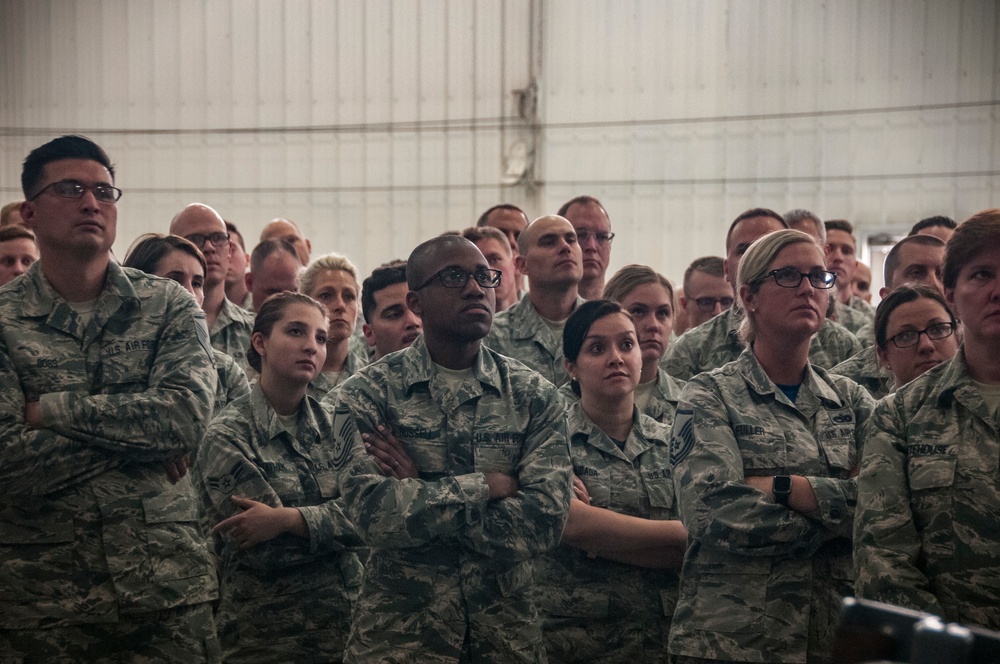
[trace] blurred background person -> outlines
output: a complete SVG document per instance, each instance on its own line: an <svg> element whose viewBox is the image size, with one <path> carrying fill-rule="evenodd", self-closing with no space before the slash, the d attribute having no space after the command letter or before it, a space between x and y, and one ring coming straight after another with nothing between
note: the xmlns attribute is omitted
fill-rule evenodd
<svg viewBox="0 0 1000 664"><path fill-rule="evenodd" d="M22 225L0 226L0 286L4 285L27 271L30 266L40 257L34 233Z"/></svg>

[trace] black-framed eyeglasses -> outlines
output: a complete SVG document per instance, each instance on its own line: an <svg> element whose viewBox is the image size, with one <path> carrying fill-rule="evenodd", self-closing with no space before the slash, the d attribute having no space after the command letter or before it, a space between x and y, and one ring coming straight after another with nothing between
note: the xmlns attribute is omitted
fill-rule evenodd
<svg viewBox="0 0 1000 664"><path fill-rule="evenodd" d="M903 349L915 346L919 341L920 335L925 334L931 340L942 340L954 334L956 327L955 323L949 322L943 322L931 325L923 330L908 330L895 335L889 339L897 348Z"/></svg>
<svg viewBox="0 0 1000 664"><path fill-rule="evenodd" d="M607 245L612 242L615 236L614 232L597 232L584 229L576 231L578 242L582 244L592 238L600 245Z"/></svg>
<svg viewBox="0 0 1000 664"><path fill-rule="evenodd" d="M807 273L801 273L797 267L790 266L770 271L755 283L760 283L773 276L776 285L787 288L798 288L803 279L808 279L812 287L818 289L830 289L836 284L836 273L816 268Z"/></svg>
<svg viewBox="0 0 1000 664"><path fill-rule="evenodd" d="M203 247L206 241L210 242L216 247L224 247L229 244L231 234L222 232L215 232L217 233L205 234L196 233L184 236L184 238L191 242L200 249Z"/></svg>
<svg viewBox="0 0 1000 664"><path fill-rule="evenodd" d="M693 300L702 312L712 312L717 304L721 305L723 310L730 308L734 302L734 297L729 297L714 298L712 297L700 297Z"/></svg>
<svg viewBox="0 0 1000 664"><path fill-rule="evenodd" d="M459 267L445 267L433 275L414 290L420 290L438 279L445 288L464 288L471 276L479 286L485 288L497 288L501 282L502 274L500 270L484 268L471 272Z"/></svg>
<svg viewBox="0 0 1000 664"><path fill-rule="evenodd" d="M105 203L115 203L120 199L123 193L121 189L107 184L101 183L90 185L74 180L62 180L48 184L40 190L29 200L33 201L48 190L59 197L71 199L78 199L83 197L87 191L91 191L98 202Z"/></svg>

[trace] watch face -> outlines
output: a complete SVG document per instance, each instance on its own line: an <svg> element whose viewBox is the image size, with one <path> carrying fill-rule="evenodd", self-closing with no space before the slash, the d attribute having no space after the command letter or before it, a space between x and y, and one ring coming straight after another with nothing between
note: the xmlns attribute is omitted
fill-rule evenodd
<svg viewBox="0 0 1000 664"><path fill-rule="evenodd" d="M774 476L773 485L773 491L776 493L785 493L790 492L791 486L791 480L790 476L784 475Z"/></svg>

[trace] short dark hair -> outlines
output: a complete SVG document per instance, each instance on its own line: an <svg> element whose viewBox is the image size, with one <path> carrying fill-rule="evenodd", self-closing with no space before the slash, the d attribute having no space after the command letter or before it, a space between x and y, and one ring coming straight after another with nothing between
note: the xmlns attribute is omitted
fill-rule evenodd
<svg viewBox="0 0 1000 664"><path fill-rule="evenodd" d="M273 239L261 241L253 250L251 254L251 273L257 272L261 267L264 260L271 255L280 251L284 251L294 257L297 263L299 260L298 254L294 245L286 239Z"/></svg>
<svg viewBox="0 0 1000 664"><path fill-rule="evenodd" d="M163 258L174 251L179 251L189 254L198 260L204 275L207 270L207 264L203 254L199 248L191 242L181 236L151 233L138 237L121 265L140 270L149 274L154 274Z"/></svg>
<svg viewBox="0 0 1000 664"><path fill-rule="evenodd" d="M694 272L702 272L715 277L724 277L724 259L716 256L706 256L695 259L688 267L685 271L683 277L683 288L686 295L689 289L689 280Z"/></svg>
<svg viewBox="0 0 1000 664"><path fill-rule="evenodd" d="M564 357L571 362L576 362L581 351L585 339L594 322L605 317L618 313L626 313L619 303L611 300L601 299L586 302L578 306L565 323L562 336ZM571 380L571 389L578 397L581 393L579 383L575 380Z"/></svg>
<svg viewBox="0 0 1000 664"><path fill-rule="evenodd" d="M557 212L559 216L565 217L569 209L574 205L578 204L582 205L587 204L594 204L601 208L606 217L610 218L606 210L600 201L593 196L585 195L580 195L568 201L561 206Z"/></svg>
<svg viewBox="0 0 1000 664"><path fill-rule="evenodd" d="M944 298L937 289L923 284L905 284L895 289L880 302L876 310L874 322L875 341L878 348L884 350L888 342L887 335L888 325L891 314L901 305L920 299L931 299L941 304L953 324L956 322L955 316L947 304Z"/></svg>
<svg viewBox="0 0 1000 664"><path fill-rule="evenodd" d="M853 237L854 235L854 229L853 224L847 220L841 219L836 219L834 220L829 220L824 222L824 226L827 232L833 230L846 232Z"/></svg>
<svg viewBox="0 0 1000 664"><path fill-rule="evenodd" d="M234 223L227 220L224 222L231 239L235 238L241 249L245 252L246 248L243 236Z"/></svg>
<svg viewBox="0 0 1000 664"><path fill-rule="evenodd" d="M42 178L42 172L45 166L52 162L67 159L82 159L96 161L108 170L113 184L115 172L109 157L101 147L86 137L75 135L64 135L32 150L24 161L21 178L22 190L25 196L29 201L34 196Z"/></svg>
<svg viewBox="0 0 1000 664"><path fill-rule="evenodd" d="M513 255L513 251L505 234L497 228L489 226L476 226L466 228L457 233L475 244L486 239L492 239L497 241L506 249L509 256Z"/></svg>
<svg viewBox="0 0 1000 664"><path fill-rule="evenodd" d="M738 224L747 219L757 217L769 217L774 219L780 223L781 227L785 229L789 228L788 224L782 216L773 210L767 208L757 207L746 210L736 217L730 225L725 238L725 245L728 253L731 236L734 230Z"/></svg>
<svg viewBox="0 0 1000 664"><path fill-rule="evenodd" d="M312 298L302 293L285 291L269 296L256 314L251 336L259 332L265 337L269 337L276 323L280 321L285 309L292 304L300 303L315 306L326 321L328 317L328 311L324 305ZM262 362L261 357L251 342L246 352L247 363L256 371L260 373L262 369Z"/></svg>
<svg viewBox="0 0 1000 664"><path fill-rule="evenodd" d="M35 242L36 240L34 233L27 228L19 224L8 225L0 228L0 243L18 239L29 239Z"/></svg>
<svg viewBox="0 0 1000 664"><path fill-rule="evenodd" d="M911 235L903 238L892 247L886 256L883 266L883 279L885 286L888 290L893 290L896 285L893 276L901 261L901 257L902 247L911 244L930 246L944 247L945 243L936 236L922 234L924 235Z"/></svg>
<svg viewBox="0 0 1000 664"><path fill-rule="evenodd" d="M478 227L488 226L489 217L494 211L502 209L507 210L514 211L524 216L526 224L531 222L527 215L522 209L515 205L507 203L501 203L493 206L486 210L478 219L476 223L477 228Z"/></svg>
<svg viewBox="0 0 1000 664"><path fill-rule="evenodd" d="M362 283L361 303L362 311L365 321L370 323L376 307L375 294L388 287L397 284L406 282L406 263L401 260L393 260L374 269L371 274Z"/></svg>
<svg viewBox="0 0 1000 664"><path fill-rule="evenodd" d="M942 227L954 230L958 225L956 221L946 216L931 216L918 221L911 229L908 235L916 235L920 231L927 228L938 227Z"/></svg>
<svg viewBox="0 0 1000 664"><path fill-rule="evenodd" d="M955 288L958 276L962 268L971 261L982 251L996 246L1000 241L1000 209L993 208L979 212L958 226L954 234L947 244L942 279L943 285L947 288Z"/></svg>
<svg viewBox="0 0 1000 664"><path fill-rule="evenodd" d="M442 235L426 240L413 249L406 262L406 274L409 290L415 290L430 277L428 264L432 257L436 256L439 251L447 251L462 246L470 246L475 247L475 245L457 233L453 235Z"/></svg>

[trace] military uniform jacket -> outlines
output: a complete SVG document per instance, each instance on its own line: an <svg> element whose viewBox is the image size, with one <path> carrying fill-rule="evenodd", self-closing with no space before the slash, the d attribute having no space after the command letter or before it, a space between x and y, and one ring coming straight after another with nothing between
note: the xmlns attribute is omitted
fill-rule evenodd
<svg viewBox="0 0 1000 664"><path fill-rule="evenodd" d="M195 469L205 492L205 501L213 524L241 511L231 499L235 494L273 506L294 507L300 511L309 529L308 540L287 533L244 550L223 534L221 598L218 613L220 639L227 650L237 647L279 648L281 640L304 636L308 632L327 632L332 650L343 650L349 618L350 591L361 584L362 568L354 548L361 545L338 490L333 451L333 408L306 396L298 412L298 437L287 431L266 399L258 384L249 395L233 402L214 419L205 437L204 448Z"/></svg>
<svg viewBox="0 0 1000 664"><path fill-rule="evenodd" d="M539 617L531 597L534 558L557 545L566 521L571 487L570 468L562 405L555 387L534 371L483 346L473 367L475 376L454 393L437 371L421 336L408 348L386 356L347 379L340 392L335 413L336 455L343 468L340 481L349 512L363 540L373 549L345 661L459 661L468 629L465 657L478 662L536 661L544 658ZM419 479L396 480L384 477L364 448L360 433L374 430L380 423L392 429L420 471ZM488 502L487 471L506 472L517 477L521 488L516 497Z"/></svg>
<svg viewBox="0 0 1000 664"><path fill-rule="evenodd" d="M878 359L875 347L869 346L854 356L830 369L829 373L849 378L866 389L873 399L878 400L891 393L894 389L894 378L890 372L882 366Z"/></svg>
<svg viewBox="0 0 1000 664"><path fill-rule="evenodd" d="M850 332L855 335L873 321L873 313L870 314L866 311L835 301L833 305L837 322L844 327ZM858 301L866 304L862 299Z"/></svg>
<svg viewBox="0 0 1000 664"><path fill-rule="evenodd" d="M855 294L852 295L846 306L863 314L870 320L874 319L876 308L872 305L859 297Z"/></svg>
<svg viewBox="0 0 1000 664"><path fill-rule="evenodd" d="M249 395L250 390L246 374L233 358L219 350L213 348L213 355L218 379L213 412L217 416L227 404L238 398Z"/></svg>
<svg viewBox="0 0 1000 664"><path fill-rule="evenodd" d="M880 402L872 419L860 476L856 536L857 591L859 596L927 611L959 623L1000 630L1000 537L997 529L1000 513L1000 423L994 421L968 373L963 347L953 359L935 367Z"/></svg>
<svg viewBox="0 0 1000 664"><path fill-rule="evenodd" d="M544 612L553 617L631 623L637 631L663 636L662 655L666 654L665 638L676 600L678 577L676 571L645 569L600 558L591 558L585 551L562 543L558 548L544 556L540 564L539 603ZM636 411L632 431L622 449L588 418L578 401L568 408L567 423L574 474L585 484L593 506L644 519L674 520L679 518L675 505L669 455L669 428ZM600 652L579 659L596 659L608 653ZM642 655L641 649L630 654Z"/></svg>
<svg viewBox="0 0 1000 664"><path fill-rule="evenodd" d="M841 596L852 594L851 538L857 481L849 476L859 458L862 426L872 411L873 400L855 383L809 366L794 405L770 380L749 348L737 361L693 378L683 390L671 436L673 478L681 518L690 534L683 567L678 603L671 629L670 652L677 655L755 662L806 662L806 656L828 656ZM778 474L807 476L819 503L819 512L808 517L770 500L767 495L743 483L746 476L772 476Z"/></svg>
<svg viewBox="0 0 1000 664"><path fill-rule="evenodd" d="M215 599L217 590L214 568L206 540L200 534L196 496L188 479L171 486L161 463L192 451L201 439L210 417L217 383L203 315L193 298L177 284L110 263L104 287L85 328L75 311L49 286L37 262L26 274L0 290L0 484L4 498L0 513L0 628L21 629L118 620L118 615L156 611ZM24 422L25 401L39 401L47 428L33 431Z"/></svg>
<svg viewBox="0 0 1000 664"><path fill-rule="evenodd" d="M210 330L211 346L229 355L242 367L246 364L246 352L249 347L254 321L254 314L240 307L224 297L222 307Z"/></svg>
<svg viewBox="0 0 1000 664"><path fill-rule="evenodd" d="M353 374L359 369L369 363L367 357L356 353L352 348L348 353L341 375L341 380L335 384L333 379L329 374L322 372L308 385L308 393L315 399L333 404L336 399L336 394L346 378Z"/></svg>
<svg viewBox="0 0 1000 664"><path fill-rule="evenodd" d="M553 331L538 313L531 302L529 294L525 294L520 300L508 309L496 315L490 332L483 343L490 348L506 356L515 358L541 374L549 381L558 386L569 383L569 374L565 368L561 335ZM586 301L582 298L578 297L575 307Z"/></svg>
<svg viewBox="0 0 1000 664"><path fill-rule="evenodd" d="M737 308L730 308L701 325L686 332L671 344L661 363L661 367L672 377L682 380L689 380L699 373L717 368L737 359L745 347L737 332L743 316ZM812 365L827 369L849 358L862 350L860 343L847 329L835 322L825 319L820 330L811 340L809 358Z"/></svg>
<svg viewBox="0 0 1000 664"><path fill-rule="evenodd" d="M674 416L681 391L685 383L670 376L662 369L658 369L657 383L644 410L640 412L669 428L673 422ZM572 390L571 386L567 384L560 388L559 393L569 405L580 400Z"/></svg>

